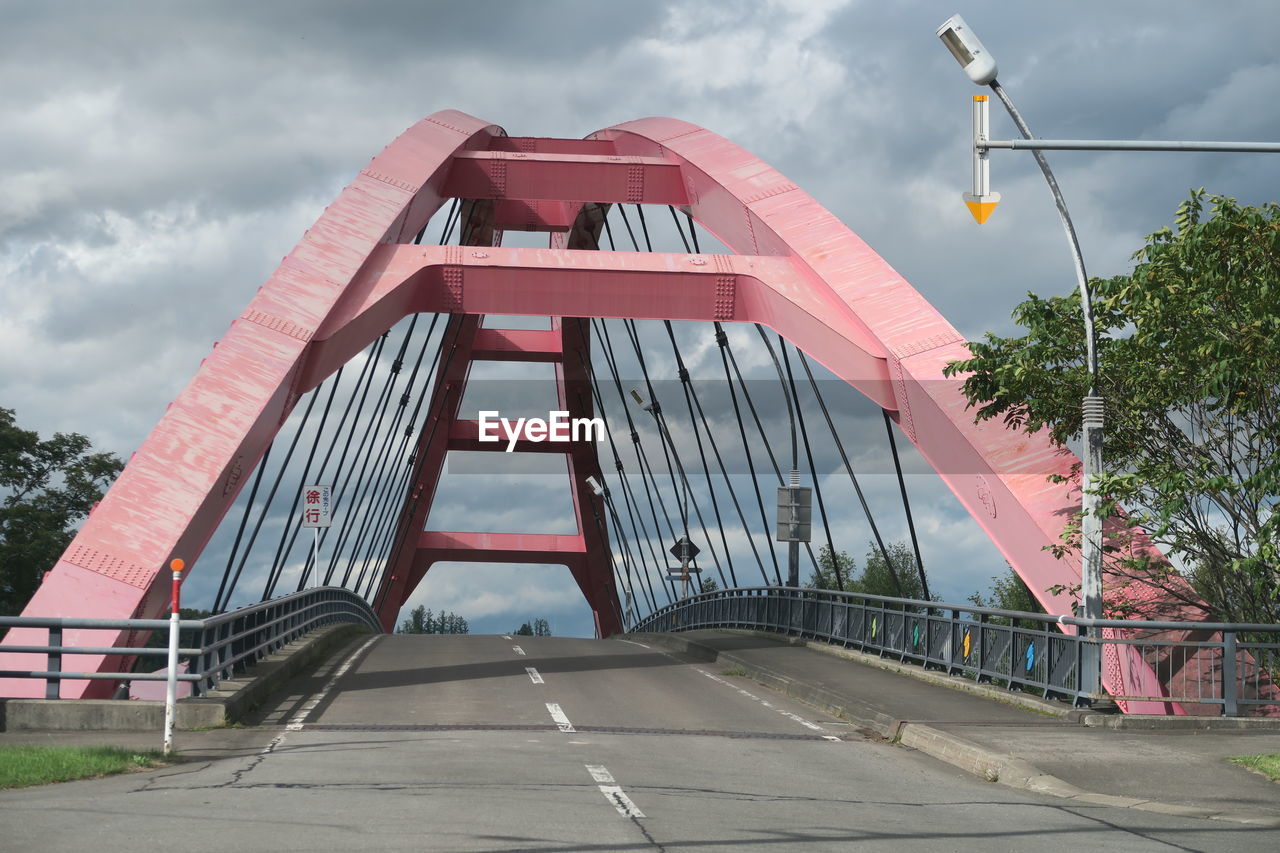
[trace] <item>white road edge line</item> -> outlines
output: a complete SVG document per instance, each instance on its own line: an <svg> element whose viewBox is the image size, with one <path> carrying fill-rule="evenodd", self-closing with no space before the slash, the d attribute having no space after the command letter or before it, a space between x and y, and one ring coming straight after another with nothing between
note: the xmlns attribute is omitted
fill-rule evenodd
<svg viewBox="0 0 1280 853"><path fill-rule="evenodd" d="M651 649L651 647L645 644L635 641L620 639L619 641L647 649Z"/></svg>
<svg viewBox="0 0 1280 853"><path fill-rule="evenodd" d="M286 731L297 731L302 729L308 716L328 694L338 681L350 668L360 654L379 638L375 636L370 638L356 650L351 653L326 683L318 694L313 697L292 717L286 726Z"/></svg>
<svg viewBox="0 0 1280 853"><path fill-rule="evenodd" d="M696 671L716 682L735 690L739 693L789 718L814 731L821 732L825 731L822 727L798 715L783 709L776 708L769 702L743 689L737 687L731 683L701 668L695 668Z"/></svg>
<svg viewBox="0 0 1280 853"><path fill-rule="evenodd" d="M534 667L526 667L526 672L529 676L533 684L541 684L545 683L542 677Z"/></svg>
<svg viewBox="0 0 1280 853"><path fill-rule="evenodd" d="M519 655L526 655L526 653L521 646L517 645L512 647L515 652Z"/></svg>
<svg viewBox="0 0 1280 853"><path fill-rule="evenodd" d="M585 765L601 792L622 816L632 818L644 818L644 814L616 783L612 775L604 766L596 765Z"/></svg>
<svg viewBox="0 0 1280 853"><path fill-rule="evenodd" d="M562 733L571 733L576 732L576 730L561 708L559 704L553 703L545 703L548 711L554 721Z"/></svg>

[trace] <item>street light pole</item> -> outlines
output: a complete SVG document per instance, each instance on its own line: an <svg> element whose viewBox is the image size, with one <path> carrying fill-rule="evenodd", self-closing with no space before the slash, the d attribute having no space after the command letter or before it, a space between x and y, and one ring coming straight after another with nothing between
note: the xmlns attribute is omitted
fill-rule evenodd
<svg viewBox="0 0 1280 853"><path fill-rule="evenodd" d="M1093 308L1082 254L1074 227L1059 187L1045 157L1039 149L1031 149L1051 191L1070 247L1082 304L1089 388L1082 401L1082 430L1084 443L1082 461L1081 576L1080 615L1087 619L1102 619L1102 519L1099 512L1102 497L1096 493L1095 482L1103 466L1103 424L1104 402L1098 386L1098 371ZM936 32L974 83L989 86L1005 107L1025 139L1033 139L1029 127L997 79L997 64L960 16L956 14ZM1081 688L1086 694L1096 695L1100 692L1101 668L1101 629L1089 626L1086 633L1094 641L1083 645Z"/></svg>

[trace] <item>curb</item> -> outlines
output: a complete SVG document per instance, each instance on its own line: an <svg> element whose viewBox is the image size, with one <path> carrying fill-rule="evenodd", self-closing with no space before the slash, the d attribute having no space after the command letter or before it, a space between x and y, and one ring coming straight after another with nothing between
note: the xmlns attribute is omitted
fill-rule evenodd
<svg viewBox="0 0 1280 853"><path fill-rule="evenodd" d="M811 650L914 678L918 680L1010 705L1024 708L1043 715L1064 718L1069 717L1076 710L1068 705L976 682L972 680L888 659L856 650L813 640L761 631L736 629L727 632L766 639L779 640L793 646L802 646ZM1094 713L1090 715L1105 719L1107 715Z"/></svg>
<svg viewBox="0 0 1280 853"><path fill-rule="evenodd" d="M924 724L894 719L888 715L866 709L850 709L842 696L826 689L799 682L738 657L674 634L638 633L627 635L644 639L704 662L724 662L742 668L750 678L766 686L839 717L845 718L893 743L914 749L985 780L1012 788L1093 805L1135 809L1175 816L1219 820L1256 826L1280 828L1280 817L1222 811L1091 792L1042 771L1030 762L1010 754L995 752L965 739ZM861 654L839 649L836 655L861 663ZM1090 718L1115 719L1109 715L1091 714L1080 719L1087 726L1100 724L1087 722ZM799 638L782 638L791 645L817 646ZM1167 719L1201 721L1212 718L1173 717ZM745 632L771 639L780 637L762 632ZM871 656L866 656L878 666L886 662ZM883 667L904 674L894 666ZM1179 727L1189 729L1197 727L1189 724Z"/></svg>
<svg viewBox="0 0 1280 853"><path fill-rule="evenodd" d="M1081 713L1077 719L1085 727L1119 730L1159 730L1178 731L1201 730L1224 731L1254 731L1263 730L1280 731L1280 717L1242 717L1147 715L1115 715L1091 713Z"/></svg>
<svg viewBox="0 0 1280 853"><path fill-rule="evenodd" d="M217 727L236 722L309 664L332 651L334 647L356 634L369 631L364 625L343 624L324 627L309 633L265 657L238 678L225 680L203 697L181 699L176 704L175 729L186 730ZM157 731L163 727L165 702L144 700L0 699L0 731Z"/></svg>

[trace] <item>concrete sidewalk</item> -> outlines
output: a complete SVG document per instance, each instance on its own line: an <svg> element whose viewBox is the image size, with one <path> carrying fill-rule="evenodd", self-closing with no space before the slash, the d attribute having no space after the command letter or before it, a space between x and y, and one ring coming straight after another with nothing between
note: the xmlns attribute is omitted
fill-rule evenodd
<svg viewBox="0 0 1280 853"><path fill-rule="evenodd" d="M675 634L636 634L629 637L744 672L761 683L840 716L865 729L1002 784L1084 802L1280 828L1280 785L1225 760L1226 756L1280 752L1280 728L1270 726L1247 729L1109 728L1095 715L1087 721L1063 706L1014 696L1001 690L946 684L954 680L935 674L930 682L882 668L878 659L835 648L748 631L692 631Z"/></svg>

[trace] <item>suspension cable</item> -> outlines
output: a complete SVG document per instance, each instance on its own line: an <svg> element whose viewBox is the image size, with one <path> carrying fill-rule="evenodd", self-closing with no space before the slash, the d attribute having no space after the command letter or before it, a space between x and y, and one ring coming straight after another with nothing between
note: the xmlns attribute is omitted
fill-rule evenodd
<svg viewBox="0 0 1280 853"><path fill-rule="evenodd" d="M793 373L786 343L779 334L779 347L781 351L791 395L795 401L795 408L799 430L801 435L826 540L838 589L845 590L845 585L841 571L837 552L833 540L820 480L815 463Z"/></svg>
<svg viewBox="0 0 1280 853"><path fill-rule="evenodd" d="M890 417L887 410L881 409L891 449L901 495L915 558L923 596L925 600L932 600L922 560L900 460Z"/></svg>
<svg viewBox="0 0 1280 853"><path fill-rule="evenodd" d="M224 589L229 599L233 590L226 590L227 583L240 545L243 534L267 466L271 451L274 446L274 439L268 445L260 461L258 467L250 493L245 503L232 548L229 555L214 601L213 613L223 613L223 601Z"/></svg>
<svg viewBox="0 0 1280 853"><path fill-rule="evenodd" d="M732 405L750 477L761 519L761 531L769 544L767 550L771 558L775 574L775 580L778 586L782 585L779 562L772 540L768 539L769 521L764 505L758 477L746 432L736 390L734 386L727 354L728 338L720 324L714 323L715 333Z"/></svg>
<svg viewBox="0 0 1280 853"><path fill-rule="evenodd" d="M799 352L799 360L808 378L835 444L867 520L879 551L887 566L892 564L880 533L857 477L853 470L843 444L818 385L815 381L807 359L803 352Z"/></svg>
<svg viewBox="0 0 1280 853"><path fill-rule="evenodd" d="M640 554L643 563L644 551L640 548L641 535L632 506L632 492L613 432L606 414L606 409L592 362L584 353L579 352L579 357L588 375L596 409L600 412L606 435L618 475L623 487L623 496L631 526L633 536L637 539L636 549ZM652 584L647 575L648 567L644 566L644 573L640 574L642 581L648 582L648 591L649 603L652 609L657 609L656 599L653 594ZM621 523L606 486L606 500L610 502L611 510L615 518L615 525L622 531ZM653 547L646 528L642 537L653 555ZM579 334L585 336L583 318L574 318L579 326ZM656 554L652 558L657 562Z"/></svg>

